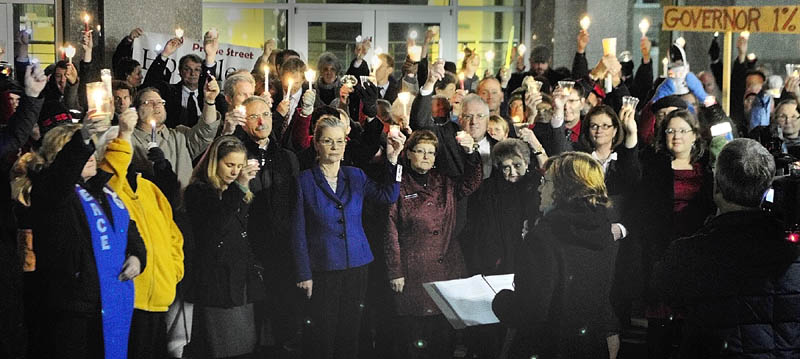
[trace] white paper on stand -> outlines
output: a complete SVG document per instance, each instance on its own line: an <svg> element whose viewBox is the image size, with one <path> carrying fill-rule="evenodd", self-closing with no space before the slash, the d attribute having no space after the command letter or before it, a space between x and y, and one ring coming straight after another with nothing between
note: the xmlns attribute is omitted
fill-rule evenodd
<svg viewBox="0 0 800 359"><path fill-rule="evenodd" d="M472 326L499 323L498 318L494 315L491 305L496 293L503 289L513 289L513 274L490 276L476 275L469 278L435 282L424 283L423 287L455 329L462 329L468 326Z"/></svg>

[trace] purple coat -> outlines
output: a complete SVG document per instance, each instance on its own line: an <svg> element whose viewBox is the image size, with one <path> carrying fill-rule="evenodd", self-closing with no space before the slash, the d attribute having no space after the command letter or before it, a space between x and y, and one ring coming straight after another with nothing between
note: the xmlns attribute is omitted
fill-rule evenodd
<svg viewBox="0 0 800 359"><path fill-rule="evenodd" d="M435 169L430 172L421 180L413 178L410 167L403 175L398 201L391 206L384 249L388 274L388 279L405 278L405 285L402 293L393 294L397 314L418 316L440 314L439 310L422 287L422 283L460 278L467 274L460 246L453 238L456 219L456 202L474 191L480 186L482 179L482 169L479 155L475 153L468 157L462 178L454 179L446 176Z"/></svg>

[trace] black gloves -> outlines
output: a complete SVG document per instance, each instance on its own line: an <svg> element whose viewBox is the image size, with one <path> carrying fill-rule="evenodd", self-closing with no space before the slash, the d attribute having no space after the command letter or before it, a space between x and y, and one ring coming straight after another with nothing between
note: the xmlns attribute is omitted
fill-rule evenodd
<svg viewBox="0 0 800 359"><path fill-rule="evenodd" d="M147 155L147 159L153 162L154 169L161 170L171 169L171 165L169 161L165 157L164 151L157 147L153 147L148 151Z"/></svg>
<svg viewBox="0 0 800 359"><path fill-rule="evenodd" d="M717 37L713 37L708 53L710 57L712 63L719 61L720 57L720 47L717 40Z"/></svg>
<svg viewBox="0 0 800 359"><path fill-rule="evenodd" d="M363 105L362 110L365 116L373 118L377 116L377 104L376 102L379 96L379 90L376 85L370 82L362 82L362 86L356 86L355 89L359 96Z"/></svg>

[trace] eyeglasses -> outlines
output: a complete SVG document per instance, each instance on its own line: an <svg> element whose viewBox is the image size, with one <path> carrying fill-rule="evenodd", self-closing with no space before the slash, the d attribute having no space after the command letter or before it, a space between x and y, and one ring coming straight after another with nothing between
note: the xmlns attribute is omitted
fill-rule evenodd
<svg viewBox="0 0 800 359"><path fill-rule="evenodd" d="M791 117L784 115L779 115L775 118L779 121L793 121L791 122L797 121L800 117Z"/></svg>
<svg viewBox="0 0 800 359"><path fill-rule="evenodd" d="M337 147L340 146L345 146L347 142L345 139L341 139L335 140L328 138L324 138L326 139L322 139L318 142L325 146L332 147L333 147L334 143Z"/></svg>
<svg viewBox="0 0 800 359"><path fill-rule="evenodd" d="M436 153L435 151L430 151L411 149L413 150L408 150L412 153L419 156L426 156L435 157Z"/></svg>
<svg viewBox="0 0 800 359"><path fill-rule="evenodd" d="M265 112L260 114L256 114L248 115L246 118L246 120L251 121L253 121L261 119L271 119L271 112Z"/></svg>
<svg viewBox="0 0 800 359"><path fill-rule="evenodd" d="M616 127L612 124L604 124L600 125L596 124L592 124L589 126L590 130L596 131L599 129L607 130Z"/></svg>
<svg viewBox="0 0 800 359"><path fill-rule="evenodd" d="M165 100L147 100L143 102L145 103L143 104L148 105L155 107L156 105L165 106L166 102Z"/></svg>
<svg viewBox="0 0 800 359"><path fill-rule="evenodd" d="M480 114L470 115L464 114L460 117L465 121L471 121L474 119L483 119L488 117L488 115L486 114Z"/></svg>
<svg viewBox="0 0 800 359"><path fill-rule="evenodd" d="M522 174L520 173L523 172L523 168L527 165L521 162L517 162L510 165L499 166L501 170L504 175L510 175L512 171L512 169L516 170L517 175L518 174Z"/></svg>
<svg viewBox="0 0 800 359"><path fill-rule="evenodd" d="M665 134L674 136L675 134L685 135L689 133L693 133L695 131L692 129L688 129L684 128L680 129L667 128L666 130L665 128Z"/></svg>

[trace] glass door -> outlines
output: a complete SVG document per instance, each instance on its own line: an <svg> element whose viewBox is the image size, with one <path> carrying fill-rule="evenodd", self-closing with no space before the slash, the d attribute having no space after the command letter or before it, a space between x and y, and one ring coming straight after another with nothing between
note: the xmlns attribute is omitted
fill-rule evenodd
<svg viewBox="0 0 800 359"><path fill-rule="evenodd" d="M11 24L8 20L8 9L11 5L0 3L0 61L5 61L13 65L13 58L14 54L13 45L13 33Z"/></svg>
<svg viewBox="0 0 800 359"><path fill-rule="evenodd" d="M375 29L376 37L376 46L386 49L387 53L392 54L396 63L395 70L395 77L399 78L401 70L400 64L404 63L407 53L407 40L412 33L416 33L416 41L419 46L424 40L427 30L434 30L433 43L429 51L430 59L443 58L455 58L457 47L455 34L450 30L453 26L453 17L447 9L426 8L418 10L403 10L399 11L380 10L376 11Z"/></svg>
<svg viewBox="0 0 800 359"><path fill-rule="evenodd" d="M375 28L374 23L374 11L368 10L364 11L344 10L310 10L298 9L295 16L294 33L290 38L290 47L300 52L301 56L305 56L312 67L316 67L316 62L322 52L333 52L338 58L345 70L354 57L354 49L357 36L374 37Z"/></svg>

